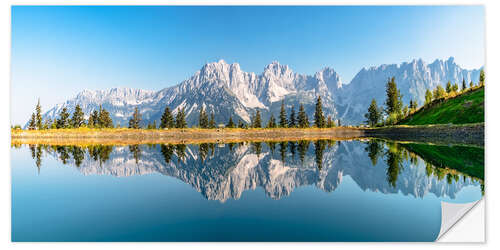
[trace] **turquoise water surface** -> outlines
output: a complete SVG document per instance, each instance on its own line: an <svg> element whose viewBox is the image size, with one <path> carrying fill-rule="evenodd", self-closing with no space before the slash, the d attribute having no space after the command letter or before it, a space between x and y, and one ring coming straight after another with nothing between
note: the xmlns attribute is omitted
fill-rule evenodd
<svg viewBox="0 0 500 250"><path fill-rule="evenodd" d="M475 172L436 164L436 159L423 159L424 155L396 142L373 141L334 141L320 140L291 142L251 142L227 144L147 145L109 146L100 145L83 147L73 146L15 145L11 149L12 175L12 241L434 241L439 233L441 221L441 201L460 203L476 201L482 197L484 176L475 176Z"/></svg>

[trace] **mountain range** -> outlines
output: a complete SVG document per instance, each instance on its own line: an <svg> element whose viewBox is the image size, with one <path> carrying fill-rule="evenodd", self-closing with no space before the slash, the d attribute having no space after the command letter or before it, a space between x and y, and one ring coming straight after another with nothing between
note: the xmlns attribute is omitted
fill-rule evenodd
<svg viewBox="0 0 500 250"><path fill-rule="evenodd" d="M267 121L271 115L278 116L282 100L285 104L288 113L293 105L297 113L299 104L303 104L310 120L312 120L317 96L321 96L325 115L341 121L343 125L348 124L358 125L364 121L364 115L373 97L381 106L385 99L385 85L388 79L394 76L403 96L403 103L408 104L410 99L417 100L420 105L424 103L426 89L432 89L439 85L444 87L448 81L461 84L463 78L468 84L471 80L478 83L480 69L464 69L455 63L454 57L445 60L436 60L429 65L421 59L399 64L386 64L375 67L361 69L349 83L343 83L338 73L332 68L326 67L312 75L295 73L288 65L283 65L276 61L266 66L261 74L244 72L237 63L229 64L222 60L206 64L191 77L174 86L155 91L126 88L114 88L106 90L84 90L75 97L52 107L43 115L44 119L56 119L64 106L72 113L77 103L81 106L87 118L91 111L98 109L100 105L110 112L111 117L116 125L126 126L136 107L138 107L142 115L144 125L154 121L158 123L166 105L176 114L181 108L185 109L188 126L197 125L200 107L215 115L216 123L226 123L231 115L236 122L240 119L247 124L257 109L261 111L263 122Z"/></svg>

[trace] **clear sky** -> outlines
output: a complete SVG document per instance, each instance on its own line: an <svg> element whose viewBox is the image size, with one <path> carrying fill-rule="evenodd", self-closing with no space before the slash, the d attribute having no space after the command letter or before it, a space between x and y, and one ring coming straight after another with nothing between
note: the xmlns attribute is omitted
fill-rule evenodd
<svg viewBox="0 0 500 250"><path fill-rule="evenodd" d="M204 63L223 59L229 63L238 62L243 70L260 74L267 64L275 60L288 65L297 73L313 74L325 66L333 67L341 76L343 82L348 83L361 68L387 63L398 63L420 58L428 62L453 56L458 64L466 68L478 68L484 65L484 8L480 6L409 6L405 7L375 6L344 7L340 6L319 7L226 7L152 6L146 7L92 6L52 7L13 6L12 11L11 90L11 115L13 124L24 124L29 118L39 97L44 111L74 96L83 89L105 89L115 87L127 87L157 90L174 85L187 78L202 67Z"/></svg>

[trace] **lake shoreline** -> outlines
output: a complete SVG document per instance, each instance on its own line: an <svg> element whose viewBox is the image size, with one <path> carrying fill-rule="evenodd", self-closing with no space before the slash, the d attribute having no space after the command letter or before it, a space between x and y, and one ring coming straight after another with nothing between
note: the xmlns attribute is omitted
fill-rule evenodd
<svg viewBox="0 0 500 250"><path fill-rule="evenodd" d="M112 129L59 129L38 131L34 130L11 130L11 144L55 144L59 145L82 144L142 144L175 143L235 142L248 141L285 141L322 139L339 140L345 140L371 137L395 140L403 140L416 141L484 145L484 123L479 124L455 125L398 126L375 128L342 127L328 128L308 128L246 129L198 129L194 128L165 130L159 129L128 129L124 128Z"/></svg>
<svg viewBox="0 0 500 250"><path fill-rule="evenodd" d="M11 138L13 144L100 144L146 144L169 143L189 143L222 142L261 141L277 141L321 139L342 140L359 138L364 136L364 130L359 128L348 128L338 127L336 128L327 128L321 129L313 128L299 129L301 128L281 129L196 129L191 128L183 129L172 129L166 130L154 129L150 130L142 129L81 129L48 130L38 131L34 130L28 131L24 130L20 131L13 131Z"/></svg>
<svg viewBox="0 0 500 250"><path fill-rule="evenodd" d="M364 131L366 136L394 140L414 141L444 144L467 144L484 146L485 138L484 129L486 124L482 123L474 123L476 124L448 125L430 125L408 126L398 126L367 129Z"/></svg>

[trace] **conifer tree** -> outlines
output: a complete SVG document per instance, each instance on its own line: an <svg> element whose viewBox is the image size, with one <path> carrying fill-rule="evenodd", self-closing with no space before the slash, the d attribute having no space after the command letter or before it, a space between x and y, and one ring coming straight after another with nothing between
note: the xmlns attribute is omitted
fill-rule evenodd
<svg viewBox="0 0 500 250"><path fill-rule="evenodd" d="M270 119L268 121L267 128L276 128L276 122L273 114L271 114Z"/></svg>
<svg viewBox="0 0 500 250"><path fill-rule="evenodd" d="M157 125L156 120L154 120L152 125L153 129L157 129Z"/></svg>
<svg viewBox="0 0 500 250"><path fill-rule="evenodd" d="M135 109L131 119L129 121L129 126L127 127L134 129L139 129L141 127L140 124L142 120L142 116L139 111L137 106Z"/></svg>
<svg viewBox="0 0 500 250"><path fill-rule="evenodd" d="M202 105L199 115L199 127L202 128L208 128L209 123L208 119L208 115L207 115L205 110L204 109Z"/></svg>
<svg viewBox="0 0 500 250"><path fill-rule="evenodd" d="M57 119L54 118L54 119L51 124L50 127L52 129L57 129Z"/></svg>
<svg viewBox="0 0 500 250"><path fill-rule="evenodd" d="M322 109L322 105L321 96L318 96L316 104L314 116L315 121L315 126L319 128L321 128L325 127L325 120L324 115Z"/></svg>
<svg viewBox="0 0 500 250"><path fill-rule="evenodd" d="M167 106L164 111L161 117L160 124L160 128L164 129L165 128L173 128L175 124L174 123L174 119L172 114L168 106Z"/></svg>
<svg viewBox="0 0 500 250"><path fill-rule="evenodd" d="M386 88L386 92L387 98L385 103L386 107L386 112L388 116L400 116L402 112L402 96L399 89L398 89L395 81L395 77L392 77L387 83Z"/></svg>
<svg viewBox="0 0 500 250"><path fill-rule="evenodd" d="M454 92L458 92L458 90L459 88L457 83L455 83L452 88L453 93Z"/></svg>
<svg viewBox="0 0 500 250"><path fill-rule="evenodd" d="M233 121L231 116L230 115L229 120L226 126L226 127L230 128L234 128L235 126L234 122Z"/></svg>
<svg viewBox="0 0 500 250"><path fill-rule="evenodd" d="M418 106L418 102L415 100L416 101L410 100L410 107L409 105L410 112L414 112L417 108Z"/></svg>
<svg viewBox="0 0 500 250"><path fill-rule="evenodd" d="M284 99L281 104L280 116L280 120L279 123L281 128L286 128L288 124L286 113L284 102Z"/></svg>
<svg viewBox="0 0 500 250"><path fill-rule="evenodd" d="M260 112L261 111L257 110L255 115L253 119L252 120L253 122L252 127L255 128L261 128L262 126L262 124Z"/></svg>
<svg viewBox="0 0 500 250"><path fill-rule="evenodd" d="M288 127L292 128L297 126L297 122L296 119L294 106L292 106L289 120Z"/></svg>
<svg viewBox="0 0 500 250"><path fill-rule="evenodd" d="M98 117L99 115L97 110L95 110L90 114L88 123L89 127L98 127Z"/></svg>
<svg viewBox="0 0 500 250"><path fill-rule="evenodd" d="M328 116L327 123L327 128L331 128L335 127L335 125L333 121L331 116Z"/></svg>
<svg viewBox="0 0 500 250"><path fill-rule="evenodd" d="M43 129L42 128L42 119L41 110L40 99L38 99L38 102L35 109L36 109L36 128L39 130Z"/></svg>
<svg viewBox="0 0 500 250"><path fill-rule="evenodd" d="M446 93L446 92L442 86L438 85L436 89L434 91L433 95L434 95L433 99L437 99L445 97Z"/></svg>
<svg viewBox="0 0 500 250"><path fill-rule="evenodd" d="M245 125L241 119L239 119L238 124L238 128L244 128L245 126Z"/></svg>
<svg viewBox="0 0 500 250"><path fill-rule="evenodd" d="M210 119L208 124L209 128L214 129L212 128L216 128L216 124L214 114L212 111Z"/></svg>
<svg viewBox="0 0 500 250"><path fill-rule="evenodd" d="M446 85L446 91L448 94L452 92L453 88L453 86L452 86L450 81L448 81Z"/></svg>
<svg viewBox="0 0 500 250"><path fill-rule="evenodd" d="M372 99L371 103L368 109L368 111L365 115L366 121L367 124L373 127L374 126L380 121L381 117L380 111L375 99Z"/></svg>
<svg viewBox="0 0 500 250"><path fill-rule="evenodd" d="M479 84L480 86L484 85L485 81L485 73L483 69L481 69L480 73Z"/></svg>
<svg viewBox="0 0 500 250"><path fill-rule="evenodd" d="M67 111L67 109L68 108L64 107L59 115L59 119L57 121L57 127L58 129L63 128L68 128L70 127L70 123L69 118L70 114Z"/></svg>
<svg viewBox="0 0 500 250"><path fill-rule="evenodd" d="M84 123L84 114L79 104L77 104L74 111L73 116L71 119L72 126L75 128L77 128L81 127Z"/></svg>
<svg viewBox="0 0 500 250"><path fill-rule="evenodd" d="M187 127L187 123L185 119L185 111L183 107L182 109L178 110L176 117L175 127L178 128L185 128Z"/></svg>
<svg viewBox="0 0 500 250"><path fill-rule="evenodd" d="M113 122L109 112L106 109L102 108L100 110L98 119L99 123L99 127L104 128L112 128L113 126Z"/></svg>
<svg viewBox="0 0 500 250"><path fill-rule="evenodd" d="M309 122L306 112L305 114L305 110L303 104L300 104L298 115L298 126L301 128L305 128L309 127Z"/></svg>
<svg viewBox="0 0 500 250"><path fill-rule="evenodd" d="M469 85L471 89L474 85L473 81L471 80L469 84Z"/></svg>
<svg viewBox="0 0 500 250"><path fill-rule="evenodd" d="M49 129L51 128L52 122L50 118L47 118L45 121L45 122L42 127L42 129Z"/></svg>
<svg viewBox="0 0 500 250"><path fill-rule="evenodd" d="M427 88L425 95L425 103L426 105L432 102L432 98L433 98L432 92L428 89Z"/></svg>
<svg viewBox="0 0 500 250"><path fill-rule="evenodd" d="M462 91L465 91L467 88L465 80L465 78L463 78L462 85Z"/></svg>
<svg viewBox="0 0 500 250"><path fill-rule="evenodd" d="M94 123L94 118L92 112L91 112L88 119L87 124L88 127L91 128L93 127Z"/></svg>
<svg viewBox="0 0 500 250"><path fill-rule="evenodd" d="M31 119L29 121L28 126L28 130L32 130L36 129L36 118L35 113L32 113Z"/></svg>

